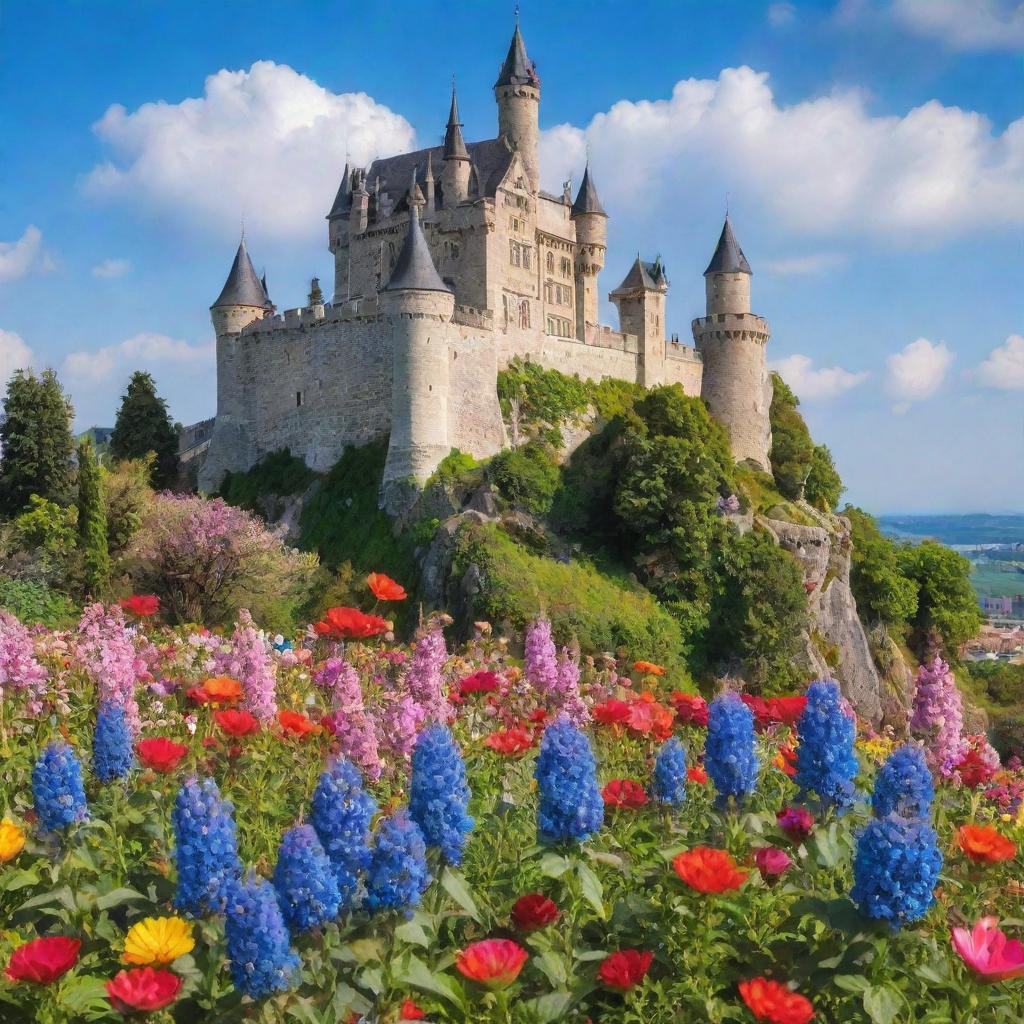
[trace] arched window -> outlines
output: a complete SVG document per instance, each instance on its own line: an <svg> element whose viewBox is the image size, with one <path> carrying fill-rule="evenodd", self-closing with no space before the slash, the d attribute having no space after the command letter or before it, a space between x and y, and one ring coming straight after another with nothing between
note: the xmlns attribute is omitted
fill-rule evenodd
<svg viewBox="0 0 1024 1024"><path fill-rule="evenodd" d="M519 314L520 328L527 329L530 327L530 309L528 300L525 299L520 302Z"/></svg>
<svg viewBox="0 0 1024 1024"><path fill-rule="evenodd" d="M510 320L509 305L509 297L504 293L502 297L504 325L507 329Z"/></svg>
<svg viewBox="0 0 1024 1024"><path fill-rule="evenodd" d="M546 258L546 268L549 273L554 273L554 256L552 252L548 252Z"/></svg>

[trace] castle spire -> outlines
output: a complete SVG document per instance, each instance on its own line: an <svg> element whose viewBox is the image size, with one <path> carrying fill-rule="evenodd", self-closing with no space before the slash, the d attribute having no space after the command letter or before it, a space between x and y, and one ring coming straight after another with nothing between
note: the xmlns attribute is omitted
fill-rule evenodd
<svg viewBox="0 0 1024 1024"><path fill-rule="evenodd" d="M444 160L469 160L469 155L462 134L462 124L459 117L455 87L453 83L450 111L444 140L443 155Z"/></svg>
<svg viewBox="0 0 1024 1024"><path fill-rule="evenodd" d="M348 161L346 161L340 185L330 211L327 216L328 220L347 215L351 207L351 174Z"/></svg>
<svg viewBox="0 0 1024 1024"><path fill-rule="evenodd" d="M508 52L494 87L522 85L540 86L540 81L534 64L527 55L517 16L515 28Z"/></svg>
<svg viewBox="0 0 1024 1024"><path fill-rule="evenodd" d="M240 242L228 276L220 294L211 308L231 306L244 306L264 308L270 308L270 302L263 285L252 264L243 236Z"/></svg>
<svg viewBox="0 0 1024 1024"><path fill-rule="evenodd" d="M705 278L709 275L722 273L729 274L739 273L752 275L752 270L734 234L729 216L727 214L717 246L712 258L704 273Z"/></svg>
<svg viewBox="0 0 1024 1024"><path fill-rule="evenodd" d="M420 208L424 200L416 180L414 171L413 183L409 191L408 202L410 210L409 226L403 247L399 255L390 279L384 290L389 291L410 290L451 292L450 288L442 281L433 262L420 221Z"/></svg>
<svg viewBox="0 0 1024 1024"><path fill-rule="evenodd" d="M597 191L589 172L589 162L588 160L576 199L572 205L571 218L586 214L594 214L607 217L607 215L598 197Z"/></svg>

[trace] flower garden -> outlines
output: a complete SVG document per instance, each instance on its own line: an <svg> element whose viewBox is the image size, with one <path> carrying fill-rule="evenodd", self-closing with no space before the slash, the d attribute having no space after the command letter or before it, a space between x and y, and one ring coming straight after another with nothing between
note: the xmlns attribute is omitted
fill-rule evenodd
<svg viewBox="0 0 1024 1024"><path fill-rule="evenodd" d="M530 625L522 651L483 622L453 651L444 616L423 621L409 644L393 639L387 608L406 597L400 585L376 573L367 582L367 611L336 607L294 639L266 636L244 611L232 632L158 626L159 602L147 596L87 608L71 630L30 629L0 611L0 743L4 766L0 810L0 1021L216 1021L775 1022L1017 1022L1024 1016L1024 922L1021 918L1024 770L1000 761L983 737L963 736L956 681L939 659L920 669L909 738L878 735L858 722L833 682L813 681L801 695L767 699L726 692L705 698L676 690L656 663L558 651L543 618Z"/></svg>

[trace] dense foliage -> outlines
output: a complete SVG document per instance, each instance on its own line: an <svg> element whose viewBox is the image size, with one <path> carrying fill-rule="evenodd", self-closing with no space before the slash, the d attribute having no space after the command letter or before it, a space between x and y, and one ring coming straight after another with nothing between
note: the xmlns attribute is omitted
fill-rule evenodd
<svg viewBox="0 0 1024 1024"><path fill-rule="evenodd" d="M542 438L536 438L519 447L503 449L489 461L486 472L487 478L499 493L513 504L524 509L534 515L543 516L549 511L560 480L560 471L552 445Z"/></svg>
<svg viewBox="0 0 1024 1024"><path fill-rule="evenodd" d="M799 400L779 374L772 373L773 395L769 415L772 434L772 445L769 457L775 480L781 493L791 501L804 497L804 490L812 465L815 447L806 424L798 410Z"/></svg>
<svg viewBox="0 0 1024 1024"><path fill-rule="evenodd" d="M175 483L178 467L178 434L168 412L165 400L158 396L154 379L148 372L136 371L132 375L120 405L110 439L110 452L117 459L141 459L151 454L153 458L150 467L152 485L157 488L169 488Z"/></svg>
<svg viewBox="0 0 1024 1024"><path fill-rule="evenodd" d="M318 478L318 474L308 468L304 460L291 454L288 447L265 456L246 472L228 472L221 483L219 494L229 504L255 512L261 512L261 499L269 496L282 497L300 495Z"/></svg>
<svg viewBox="0 0 1024 1024"><path fill-rule="evenodd" d="M82 561L83 580L85 591L96 597L103 596L109 587L111 566L109 554L106 509L101 471L91 442L85 439L78 445L78 514L77 518L78 536L78 546Z"/></svg>
<svg viewBox="0 0 1024 1024"><path fill-rule="evenodd" d="M853 506L847 506L842 513L850 520L852 529L851 585L861 618L869 625L878 622L887 626L900 627L910 622L916 615L918 606L918 588L916 582L904 574L897 546L889 539L883 536L874 518L864 511Z"/></svg>
<svg viewBox="0 0 1024 1024"><path fill-rule="evenodd" d="M828 447L824 445L815 445L812 454L811 461L804 489L804 497L812 505L824 511L832 511L837 507L841 495L845 489Z"/></svg>

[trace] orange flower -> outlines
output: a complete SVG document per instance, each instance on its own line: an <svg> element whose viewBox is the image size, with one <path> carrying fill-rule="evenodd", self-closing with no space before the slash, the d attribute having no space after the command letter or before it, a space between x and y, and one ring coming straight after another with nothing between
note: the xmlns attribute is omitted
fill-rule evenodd
<svg viewBox="0 0 1024 1024"><path fill-rule="evenodd" d="M355 608L349 607L337 607L328 609L322 620L314 624L315 631L321 636L333 639L368 638L388 631L391 627L389 622L379 616L366 614Z"/></svg>
<svg viewBox="0 0 1024 1024"><path fill-rule="evenodd" d="M367 585L376 598L383 601L400 601L407 599L407 593L403 587L384 573L371 573L367 578Z"/></svg>
<svg viewBox="0 0 1024 1024"><path fill-rule="evenodd" d="M482 984L491 989L502 989L514 982L528 958L528 952L510 939L487 939L470 945L460 952L455 966L464 977Z"/></svg>
<svg viewBox="0 0 1024 1024"><path fill-rule="evenodd" d="M757 1019L772 1024L807 1024L814 1016L813 1006L808 999L779 982L761 977L739 983L741 997Z"/></svg>
<svg viewBox="0 0 1024 1024"><path fill-rule="evenodd" d="M666 671L662 666L647 661L639 660L634 662L633 666L634 670L640 673L658 676L664 676Z"/></svg>
<svg viewBox="0 0 1024 1024"><path fill-rule="evenodd" d="M1016 856L1017 850L1016 845L1010 840L1003 836L994 827L971 824L965 824L958 829L956 835L958 847L974 862L990 864L1011 860Z"/></svg>
<svg viewBox="0 0 1024 1024"><path fill-rule="evenodd" d="M303 714L289 710L280 710L277 715L278 722L286 732L301 737L311 734L322 732L322 727L311 720Z"/></svg>
<svg viewBox="0 0 1024 1024"><path fill-rule="evenodd" d="M492 732L484 739L484 745L502 755L511 756L522 753L533 745L534 738L530 732L520 727L514 727L509 729Z"/></svg>
<svg viewBox="0 0 1024 1024"><path fill-rule="evenodd" d="M738 867L731 854L724 850L699 846L677 856L671 863L676 873L689 887L706 894L719 893L740 888L746 879L748 872Z"/></svg>
<svg viewBox="0 0 1024 1024"><path fill-rule="evenodd" d="M201 688L208 701L219 703L233 703L241 699L243 693L241 683L231 677L223 676L209 679L204 682Z"/></svg>
<svg viewBox="0 0 1024 1024"><path fill-rule="evenodd" d="M796 774L797 753L791 745L781 745L773 761L773 765L778 768L786 775L792 777Z"/></svg>

